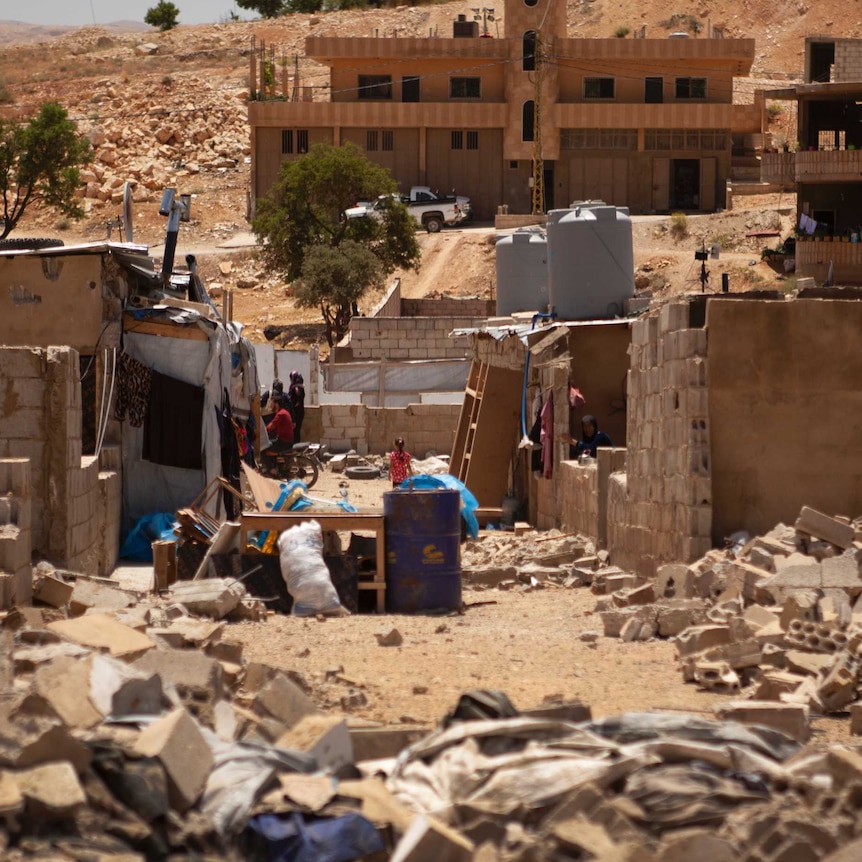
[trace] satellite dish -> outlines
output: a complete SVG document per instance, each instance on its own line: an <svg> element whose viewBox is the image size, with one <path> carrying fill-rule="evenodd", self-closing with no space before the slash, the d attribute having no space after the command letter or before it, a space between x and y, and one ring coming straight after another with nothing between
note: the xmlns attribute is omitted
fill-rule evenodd
<svg viewBox="0 0 862 862"><path fill-rule="evenodd" d="M125 237L126 242L133 243L133 210L132 191L130 183L127 181L124 186L123 203L123 221Z"/></svg>

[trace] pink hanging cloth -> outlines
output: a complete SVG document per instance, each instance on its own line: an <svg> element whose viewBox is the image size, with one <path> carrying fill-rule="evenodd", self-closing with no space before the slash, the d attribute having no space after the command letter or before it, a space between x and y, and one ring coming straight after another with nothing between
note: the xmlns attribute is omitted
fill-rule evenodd
<svg viewBox="0 0 862 862"><path fill-rule="evenodd" d="M540 437L542 448L541 454L543 469L543 477L547 479L552 478L553 468L553 451L552 447L553 439L554 414L553 395L553 391L549 390L546 396L541 412L541 433Z"/></svg>

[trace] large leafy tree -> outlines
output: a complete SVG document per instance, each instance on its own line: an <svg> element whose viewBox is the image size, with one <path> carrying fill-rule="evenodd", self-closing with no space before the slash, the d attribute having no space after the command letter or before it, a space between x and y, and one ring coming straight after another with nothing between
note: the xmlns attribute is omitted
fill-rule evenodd
<svg viewBox="0 0 862 862"><path fill-rule="evenodd" d="M25 123L21 123L0 119L0 203L2 207L2 222L0 226L0 239L7 237L17 225L28 207L38 199L69 217L82 218L83 211L74 194L80 185L80 167L91 160L92 153L89 141L77 133L76 126L68 117L67 111L55 102L44 103L38 115Z"/></svg>
<svg viewBox="0 0 862 862"><path fill-rule="evenodd" d="M397 268L418 267L420 253L415 233L415 222L397 198L393 198L378 218L366 217L346 219L343 213L360 201L372 201L395 192L397 185L385 169L370 162L359 148L350 143L340 147L316 143L307 154L283 164L277 181L267 195L258 201L252 227L262 245L264 261L291 281L299 281L298 299L303 305L319 307L327 325L327 338L331 346L347 332L353 306L367 289L380 284L383 277Z"/></svg>

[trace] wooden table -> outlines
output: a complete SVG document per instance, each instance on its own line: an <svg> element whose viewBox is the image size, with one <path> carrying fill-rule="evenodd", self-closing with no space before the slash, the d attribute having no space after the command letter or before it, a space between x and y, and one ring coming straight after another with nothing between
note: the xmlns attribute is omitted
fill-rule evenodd
<svg viewBox="0 0 862 862"><path fill-rule="evenodd" d="M318 522L323 530L348 531L365 531L374 532L376 536L376 567L371 580L359 580L358 585L359 590L373 590L377 591L376 608L379 613L385 612L385 543L384 514L376 512L347 513L342 511L334 512L305 510L297 512L271 513L243 512L240 519L240 547L244 549L248 546L248 535L254 532L275 530L279 533L295 525L313 520Z"/></svg>

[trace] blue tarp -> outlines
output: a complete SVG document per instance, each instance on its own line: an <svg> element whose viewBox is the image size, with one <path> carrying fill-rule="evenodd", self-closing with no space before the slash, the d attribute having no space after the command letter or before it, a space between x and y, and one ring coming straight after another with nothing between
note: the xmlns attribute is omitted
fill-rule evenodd
<svg viewBox="0 0 862 862"><path fill-rule="evenodd" d="M465 484L451 474L439 474L433 475L421 474L409 477L403 481L399 487L403 489L435 490L440 488L459 491L461 496L461 514L465 522L468 536L474 539L478 537L479 526L475 511L479 506L478 501Z"/></svg>

